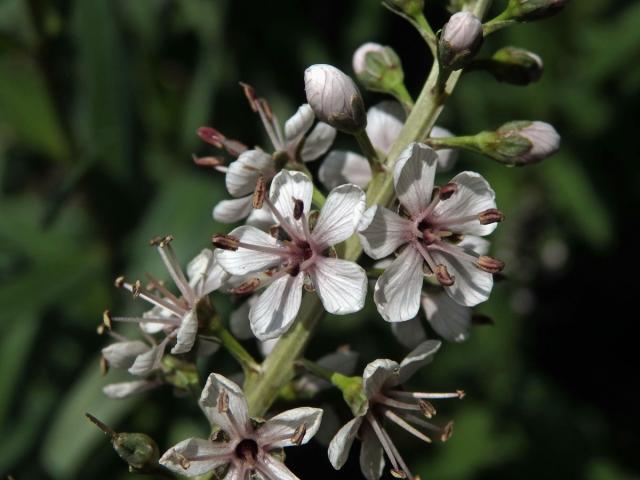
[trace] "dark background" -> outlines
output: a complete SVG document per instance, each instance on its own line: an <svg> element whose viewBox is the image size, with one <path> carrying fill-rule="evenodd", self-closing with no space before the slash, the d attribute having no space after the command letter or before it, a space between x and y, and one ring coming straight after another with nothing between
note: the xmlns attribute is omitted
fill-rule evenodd
<svg viewBox="0 0 640 480"><path fill-rule="evenodd" d="M97 352L107 341L94 333L104 307L120 313L141 311L142 307L111 286L116 274L140 277L144 271L163 274L159 259L147 242L153 235L171 233L183 263L207 245L210 234L226 228L211 221L212 205L226 196L221 176L194 167L190 154L212 152L195 137L196 128L207 123L246 143L268 145L237 84L240 80L253 84L284 120L304 101L303 70L311 63L332 63L350 74L351 54L365 40L392 45L403 59L409 89L416 95L431 63L424 44L409 25L371 0L338 1L104 0L55 2L44 0L1 0L0 5L0 457L0 474L12 474L18 479L132 478L100 433L82 417L87 410L120 430L148 432L164 450L185 437L207 433L206 421L189 398L175 398L167 388L121 402L104 398L100 386L121 376L100 377ZM439 402L440 417L456 420L456 433L446 445L424 446L400 431L395 433L409 462L424 480L573 478L607 480L639 478L636 341L631 326L638 320L631 303L637 281L630 277L637 263L636 224L640 188L637 146L640 79L640 3L611 0L577 0L553 20L512 27L489 37L480 55L486 55L507 44L528 48L542 55L547 70L540 83L524 88L499 84L482 72L464 76L439 123L458 133L473 133L518 118L552 122L564 138L561 153L532 168L510 169L473 154L464 154L455 169L473 168L488 177L508 218L493 235L493 254L507 261L506 278L477 312L491 317L495 325L476 327L468 343L445 346L415 384L431 390L465 388L467 396L463 402ZM391 337L388 326L370 308L358 315L325 319L310 347L310 359L347 343L362 353L359 369L375 357L402 358L403 350ZM324 447L316 443L287 452L291 469L303 478L358 478L356 455L339 475L330 468ZM436 29L446 21L445 1L428 1L427 15ZM201 369L230 373L235 367L220 353ZM337 405L341 421L347 420L347 411L334 391L323 397ZM338 144L352 148L351 140L339 135ZM369 106L382 97L365 94ZM493 14L506 2L496 0Z"/></svg>

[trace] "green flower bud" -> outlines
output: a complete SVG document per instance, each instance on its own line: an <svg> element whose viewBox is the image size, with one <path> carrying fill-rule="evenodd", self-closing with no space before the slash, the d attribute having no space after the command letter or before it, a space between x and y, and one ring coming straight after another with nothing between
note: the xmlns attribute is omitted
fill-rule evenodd
<svg viewBox="0 0 640 480"><path fill-rule="evenodd" d="M454 14L444 26L439 40L438 49L438 55L441 66L445 69L454 70L458 70L465 67L473 58L477 53L481 46L483 41L483 36L482 23L476 16L469 12L464 11Z"/></svg>
<svg viewBox="0 0 640 480"><path fill-rule="evenodd" d="M523 86L538 81L542 75L544 67L542 59L534 53L523 49L512 47L506 47L497 51L490 60L483 64L486 68L498 81Z"/></svg>
<svg viewBox="0 0 640 480"><path fill-rule="evenodd" d="M373 91L388 92L395 92L398 87L404 84L404 73L402 67L401 60L392 48L375 43L370 42L364 44L357 49L353 57L353 69L359 81L368 89Z"/></svg>
<svg viewBox="0 0 640 480"><path fill-rule="evenodd" d="M569 0L510 0L506 10L505 11L510 19L523 22L533 21L549 17L554 15L564 8L568 4Z"/></svg>
<svg viewBox="0 0 640 480"><path fill-rule="evenodd" d="M408 16L413 17L422 13L424 9L424 0L383 0L383 4L388 8L397 12Z"/></svg>

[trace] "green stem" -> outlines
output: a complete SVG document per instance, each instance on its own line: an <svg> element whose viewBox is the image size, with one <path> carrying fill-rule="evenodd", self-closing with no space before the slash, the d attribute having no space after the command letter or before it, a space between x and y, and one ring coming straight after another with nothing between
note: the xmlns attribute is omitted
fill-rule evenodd
<svg viewBox="0 0 640 480"><path fill-rule="evenodd" d="M505 10L500 14L483 25L483 35L486 36L499 30L503 28L511 26L517 23L519 23L510 18L510 14Z"/></svg>
<svg viewBox="0 0 640 480"><path fill-rule="evenodd" d="M436 36L428 22L423 14L420 14L414 17L415 25L421 35L427 44L434 58L437 58L437 41Z"/></svg>
<svg viewBox="0 0 640 480"><path fill-rule="evenodd" d="M303 358L300 358L296 363L300 365L306 369L310 373L320 378L331 382L335 372L325 368L314 362Z"/></svg>
<svg viewBox="0 0 640 480"><path fill-rule="evenodd" d="M314 185L312 198L312 202L319 208L323 207L326 201L326 198L322 192Z"/></svg>
<svg viewBox="0 0 640 480"><path fill-rule="evenodd" d="M374 147L365 129L363 129L354 134L354 135L363 153L368 160L373 170L379 170L379 165L380 161L377 152Z"/></svg>
<svg viewBox="0 0 640 480"><path fill-rule="evenodd" d="M414 105L414 101L411 95L404 84L405 83L401 83L397 84L391 93L403 106L408 115L412 109Z"/></svg>
<svg viewBox="0 0 640 480"><path fill-rule="evenodd" d="M216 335L219 339L222 345L241 366L246 376L255 376L260 370L260 366L251 355L236 339L226 328L221 327L216 331Z"/></svg>

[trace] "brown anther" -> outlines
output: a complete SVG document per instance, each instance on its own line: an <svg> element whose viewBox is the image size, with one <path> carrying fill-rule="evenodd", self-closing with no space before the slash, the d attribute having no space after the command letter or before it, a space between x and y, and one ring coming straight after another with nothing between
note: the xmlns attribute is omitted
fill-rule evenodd
<svg viewBox="0 0 640 480"><path fill-rule="evenodd" d="M260 106L261 106L269 121L272 122L273 120L273 112L271 108L269 103L265 99L261 98L258 101Z"/></svg>
<svg viewBox="0 0 640 480"><path fill-rule="evenodd" d="M407 477L406 473L404 471L397 469L392 468L390 471L391 475L395 478L402 479L406 479Z"/></svg>
<svg viewBox="0 0 640 480"><path fill-rule="evenodd" d="M500 272L504 269L505 263L499 260L492 257L483 255L478 258L476 262L476 266L482 270L489 273L496 274Z"/></svg>
<svg viewBox="0 0 640 480"><path fill-rule="evenodd" d="M436 266L435 274L438 281L441 285L445 286L449 286L453 285L455 281L455 277L451 276L446 266L442 264Z"/></svg>
<svg viewBox="0 0 640 480"><path fill-rule="evenodd" d="M108 373L109 369L109 364L106 358L105 357L101 357L100 362L100 367L101 375L104 376Z"/></svg>
<svg viewBox="0 0 640 480"><path fill-rule="evenodd" d="M200 127L197 131L197 135L204 141L218 148L223 148L225 139L225 136L215 129L211 127Z"/></svg>
<svg viewBox="0 0 640 480"><path fill-rule="evenodd" d="M304 212L304 203L303 201L299 199L293 198L294 206L293 215L295 220L299 220Z"/></svg>
<svg viewBox="0 0 640 480"><path fill-rule="evenodd" d="M106 330L105 325L101 323L97 326L96 331L98 335L102 335L104 334Z"/></svg>
<svg viewBox="0 0 640 480"><path fill-rule="evenodd" d="M456 392L458 396L459 399L463 399L466 395L466 393L462 390L457 390Z"/></svg>
<svg viewBox="0 0 640 480"><path fill-rule="evenodd" d="M505 216L500 210L496 209L488 209L478 214L478 219L481 224L484 225L501 222L504 220Z"/></svg>
<svg viewBox="0 0 640 480"><path fill-rule="evenodd" d="M174 451L173 453L175 458L183 469L187 470L190 467L191 463L185 456L179 453Z"/></svg>
<svg viewBox="0 0 640 480"><path fill-rule="evenodd" d="M149 240L149 244L152 246L159 246L162 241L164 237L160 236L156 236Z"/></svg>
<svg viewBox="0 0 640 480"><path fill-rule="evenodd" d="M262 208L266 193L266 181L264 176L260 175L257 181L252 200L252 205L254 209L260 209Z"/></svg>
<svg viewBox="0 0 640 480"><path fill-rule="evenodd" d="M193 153L192 158L195 164L201 167L210 167L214 168L225 164L224 160L219 157L211 156L199 157L194 154Z"/></svg>
<svg viewBox="0 0 640 480"><path fill-rule="evenodd" d="M229 408L229 396L225 389L221 390L217 398L217 409L219 413L224 413L228 412Z"/></svg>
<svg viewBox="0 0 640 480"><path fill-rule="evenodd" d="M450 439L453 434L454 421L451 421L446 424L442 430L441 436L440 438L442 442L445 442Z"/></svg>
<svg viewBox="0 0 640 480"><path fill-rule="evenodd" d="M136 280L133 285L132 288L132 293L134 298L136 298L139 296L142 289L142 286L140 280Z"/></svg>
<svg viewBox="0 0 640 480"><path fill-rule="evenodd" d="M103 314L102 319L104 327L106 327L110 331L112 327L112 323L110 311L108 309L103 312Z"/></svg>
<svg viewBox="0 0 640 480"><path fill-rule="evenodd" d="M216 234L212 236L212 244L217 248L225 250L236 251L239 246L239 240L233 236L221 234Z"/></svg>
<svg viewBox="0 0 640 480"><path fill-rule="evenodd" d="M453 183L448 183L440 188L440 197L438 197L442 200L446 200L450 198L453 194L457 192L458 188L457 184Z"/></svg>
<svg viewBox="0 0 640 480"><path fill-rule="evenodd" d="M434 406L429 402L422 399L418 400L418 405L423 415L428 418L432 418L436 414L436 410Z"/></svg>
<svg viewBox="0 0 640 480"><path fill-rule="evenodd" d="M120 276L115 279L114 284L115 287L120 288L124 285L125 281L125 277L124 276Z"/></svg>
<svg viewBox="0 0 640 480"><path fill-rule="evenodd" d="M258 288L260 284L260 280L257 278L253 278L244 282L236 287L229 290L230 293L239 295L243 295L254 292Z"/></svg>
<svg viewBox="0 0 640 480"><path fill-rule="evenodd" d="M258 110L258 99L254 88L246 83L240 82L240 84L252 110L252 111L257 112Z"/></svg>
<svg viewBox="0 0 640 480"><path fill-rule="evenodd" d="M290 440L293 444L297 446L301 445L307 430L307 427L305 423L301 423L295 430Z"/></svg>

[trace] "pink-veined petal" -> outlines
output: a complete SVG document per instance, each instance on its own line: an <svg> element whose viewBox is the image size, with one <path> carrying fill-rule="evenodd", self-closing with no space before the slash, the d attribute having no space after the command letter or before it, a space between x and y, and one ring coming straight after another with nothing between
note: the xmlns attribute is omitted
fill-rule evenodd
<svg viewBox="0 0 640 480"><path fill-rule="evenodd" d="M332 145L337 133L336 129L325 123L319 122L307 137L306 137L304 145L300 154L301 158L304 162L309 162L315 160L324 154Z"/></svg>
<svg viewBox="0 0 640 480"><path fill-rule="evenodd" d="M316 245L322 250L346 240L354 233L359 223L366 206L366 199L365 194L360 187L352 184L347 184L335 188L329 194L319 216L314 229L312 233L312 237Z"/></svg>
<svg viewBox="0 0 640 480"><path fill-rule="evenodd" d="M412 143L403 150L398 158L394 168L394 184L396 194L400 202L413 217L418 216L429 204L431 200L438 157L434 150L422 143Z"/></svg>
<svg viewBox="0 0 640 480"><path fill-rule="evenodd" d="M286 275L276 280L262 292L250 311L249 317L252 330L258 339L265 340L279 336L289 329L296 317L300 307L304 277L304 272L300 272L297 276Z"/></svg>
<svg viewBox="0 0 640 480"><path fill-rule="evenodd" d="M313 111L309 105L305 103L300 106L294 115L287 120L284 127L286 142L289 143L299 140L311 127L315 119Z"/></svg>
<svg viewBox="0 0 640 480"><path fill-rule="evenodd" d="M254 149L245 151L234 161L230 163L225 179L227 189L233 197L240 197L251 194L255 190L256 182L261 175L269 175L273 174L274 168L274 161L270 155L261 150Z"/></svg>
<svg viewBox="0 0 640 480"><path fill-rule="evenodd" d="M359 429L365 417L355 417L341 428L334 436L329 445L328 454L330 462L334 469L339 470L344 464L348 458L351 447L355 439Z"/></svg>
<svg viewBox="0 0 640 480"><path fill-rule="evenodd" d="M108 397L112 399L123 399L135 394L144 392L157 387L161 384L160 383L148 380L138 380L132 381L108 384L103 387L103 393Z"/></svg>
<svg viewBox="0 0 640 480"><path fill-rule="evenodd" d="M378 103L367 111L367 124L366 131L374 147L386 156L397 138L403 126L405 115L404 110L398 102L389 100Z"/></svg>
<svg viewBox="0 0 640 480"><path fill-rule="evenodd" d="M361 447L359 459L360 469L367 480L379 480L382 475L384 469L385 463L382 446L371 426L366 421L361 430Z"/></svg>
<svg viewBox="0 0 640 480"><path fill-rule="evenodd" d="M267 477L263 480L300 480L297 476L290 471L286 465L272 455L267 454L258 459L257 473L263 477Z"/></svg>
<svg viewBox="0 0 640 480"><path fill-rule="evenodd" d="M236 251L217 249L215 251L215 260L221 265L224 270L233 275L245 275L266 270L268 268L278 264L282 261L282 257L273 253L263 252L253 250L240 247ZM233 230L229 235L236 238L242 242L256 246L261 246L271 248L277 247L280 245L277 240L265 232L251 226L242 226Z"/></svg>
<svg viewBox="0 0 640 480"><path fill-rule="evenodd" d="M177 333L176 343L171 350L171 354L182 354L190 351L196 341L198 330L198 318L195 309L192 309L184 315L180 326Z"/></svg>
<svg viewBox="0 0 640 480"><path fill-rule="evenodd" d="M391 329L393 334L400 343L407 348L412 349L416 347L427 338L426 333L419 315L407 321L391 323ZM424 301L424 295L423 298L423 303Z"/></svg>
<svg viewBox="0 0 640 480"><path fill-rule="evenodd" d="M285 411L273 417L265 422L259 429L257 433L258 434L258 444L268 446L268 450L277 448L303 444L307 443L317 432L321 422L323 413L322 409L307 407L300 407ZM301 441L295 443L291 441L297 429L304 424L305 426L305 434Z"/></svg>
<svg viewBox="0 0 640 480"><path fill-rule="evenodd" d="M125 341L121 342L115 342L102 349L102 355L109 365L111 367L119 369L127 369L132 366L136 358L140 355L150 350L150 346L141 341Z"/></svg>
<svg viewBox="0 0 640 480"><path fill-rule="evenodd" d="M354 262L336 258L322 257L316 261L315 266L308 272L325 309L330 313L339 315L351 313L361 310L364 305L367 287L367 276L363 268Z"/></svg>
<svg viewBox="0 0 640 480"><path fill-rule="evenodd" d="M313 190L313 185L310 179L304 173L285 170L281 170L274 178L271 184L270 193L270 200L278 211L290 225L302 234L303 230L300 221L294 219L295 200L301 200L303 203L303 211L305 215L308 215L311 205Z"/></svg>
<svg viewBox="0 0 640 480"><path fill-rule="evenodd" d="M247 402L244 394L241 388L234 382L219 374L211 373L202 392L199 402L200 406L212 425L217 425L235 440L241 437L246 437L253 433L253 429L249 415ZM228 408L226 412L222 411L218 408L220 395L224 391L228 399Z"/></svg>
<svg viewBox="0 0 640 480"><path fill-rule="evenodd" d="M367 210L363 215L358 228L359 237L364 250L371 258L380 259L389 256L401 246L410 240L415 237L413 223L407 219L401 217L394 212L382 206L376 205Z"/></svg>
<svg viewBox="0 0 640 480"><path fill-rule="evenodd" d="M437 292L429 292L422 297L422 307L429 322L438 335L451 342L462 342L468 338L471 325L472 312L470 308L459 304L454 300L444 291Z"/></svg>
<svg viewBox="0 0 640 480"><path fill-rule="evenodd" d="M454 149L438 149L436 152L438 156L438 171L443 172L451 170L457 161L458 151ZM432 138L442 138L455 136L449 130L435 125L431 131L430 136Z"/></svg>
<svg viewBox="0 0 640 480"><path fill-rule="evenodd" d="M323 161L318 171L318 177L320 181L328 190L347 183L352 183L361 187L365 188L372 179L372 172L370 164L366 158L358 154L349 151L337 150L332 150Z"/></svg>
<svg viewBox="0 0 640 480"><path fill-rule="evenodd" d="M177 475L192 477L204 474L212 471L216 468L229 462L233 453L232 448L226 443L216 443L206 440L194 438L190 438L177 444L162 455L159 461L159 463ZM203 458L198 461L198 457Z"/></svg>
<svg viewBox="0 0 640 480"><path fill-rule="evenodd" d="M437 340L426 340L419 345L406 356L401 362L397 378L394 383L399 384L403 383L409 379L414 373L422 367L432 362L435 355L441 346L441 342Z"/></svg>
<svg viewBox="0 0 640 480"><path fill-rule="evenodd" d="M250 195L245 197L227 200L223 200L216 204L213 210L213 219L218 222L225 223L225 224L238 222L246 218L253 211L252 200L252 196Z"/></svg>
<svg viewBox="0 0 640 480"><path fill-rule="evenodd" d="M376 395L395 377L397 377L400 367L398 363L392 360L386 359L376 359L368 364L365 368L363 375L363 390L368 399L370 399Z"/></svg>

